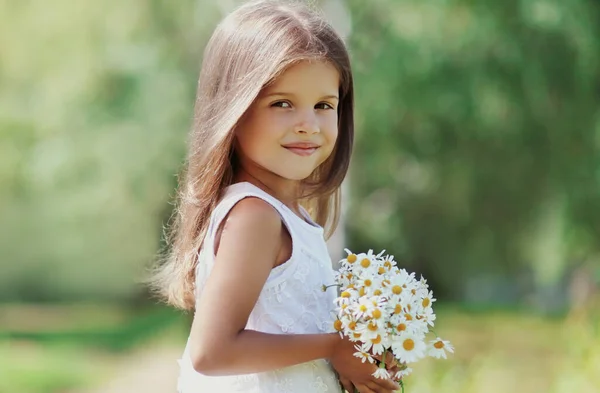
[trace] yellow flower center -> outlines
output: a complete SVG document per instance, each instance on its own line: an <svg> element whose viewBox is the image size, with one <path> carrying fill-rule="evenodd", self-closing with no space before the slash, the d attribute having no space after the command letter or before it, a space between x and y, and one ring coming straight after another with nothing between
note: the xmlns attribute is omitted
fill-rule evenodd
<svg viewBox="0 0 600 393"><path fill-rule="evenodd" d="M429 298L424 298L422 302L422 306L424 307L428 307L429 306L431 302Z"/></svg>
<svg viewBox="0 0 600 393"><path fill-rule="evenodd" d="M362 259L360 263L363 268L367 268L371 265L371 261L367 258L363 258L365 259Z"/></svg>
<svg viewBox="0 0 600 393"><path fill-rule="evenodd" d="M416 290L414 289L411 290L412 295L416 295Z"/></svg>
<svg viewBox="0 0 600 393"><path fill-rule="evenodd" d="M377 331L377 327L378 328L376 324L372 322L371 321L368 325L368 329L371 331Z"/></svg>
<svg viewBox="0 0 600 393"><path fill-rule="evenodd" d="M410 314L406 313L405 316L406 320L409 321L413 320L413 318Z"/></svg>
<svg viewBox="0 0 600 393"><path fill-rule="evenodd" d="M353 332L356 328L357 324L355 321L351 321L348 325L348 329L352 330Z"/></svg>
<svg viewBox="0 0 600 393"><path fill-rule="evenodd" d="M379 309L375 309L372 314L374 319L377 319L381 318L382 314L381 310Z"/></svg>
<svg viewBox="0 0 600 393"><path fill-rule="evenodd" d="M386 261L385 260L384 265L388 270L391 269L392 265L390 261Z"/></svg>
<svg viewBox="0 0 600 393"><path fill-rule="evenodd" d="M343 327L342 325L342 321L338 319L334 323L334 327L336 331L341 331Z"/></svg>
<svg viewBox="0 0 600 393"><path fill-rule="evenodd" d="M435 343L434 342L434 346L436 349L440 349L444 348L444 344L443 341L440 340Z"/></svg>
<svg viewBox="0 0 600 393"><path fill-rule="evenodd" d="M397 330L397 331L401 332L406 330L406 325L403 323L399 323L401 324L398 324L396 328Z"/></svg>
<svg viewBox="0 0 600 393"><path fill-rule="evenodd" d="M403 347L406 351L410 351L414 349L415 345L414 341L411 339L405 339L403 343Z"/></svg>
<svg viewBox="0 0 600 393"><path fill-rule="evenodd" d="M366 293L366 291L364 287L361 287L359 290L359 296L364 296Z"/></svg>
<svg viewBox="0 0 600 393"><path fill-rule="evenodd" d="M367 306L363 304L364 305L360 305L359 308L360 312L364 313L368 310Z"/></svg>
<svg viewBox="0 0 600 393"><path fill-rule="evenodd" d="M396 304L394 311L394 315L395 313L396 315L401 313L402 312L402 308L400 304Z"/></svg>
<svg viewBox="0 0 600 393"><path fill-rule="evenodd" d="M351 264L352 264L357 261L357 256L354 254L350 254L349 256L348 254L347 261Z"/></svg>
<svg viewBox="0 0 600 393"><path fill-rule="evenodd" d="M353 335L355 339L359 339L361 337L361 333L353 333Z"/></svg>
<svg viewBox="0 0 600 393"><path fill-rule="evenodd" d="M382 291L378 289L377 289L372 293L376 296L378 296L382 294Z"/></svg>
<svg viewBox="0 0 600 393"><path fill-rule="evenodd" d="M349 298L351 297L351 293L347 291L345 291L341 293L341 297L344 298Z"/></svg>
<svg viewBox="0 0 600 393"><path fill-rule="evenodd" d="M383 280L382 283L383 287L386 287L392 283L388 280Z"/></svg>
<svg viewBox="0 0 600 393"><path fill-rule="evenodd" d="M385 274L386 270L383 266L380 266L378 269L378 274Z"/></svg>
<svg viewBox="0 0 600 393"><path fill-rule="evenodd" d="M401 286L396 285L392 287L392 292L397 295L399 295L401 294L403 289L402 288Z"/></svg>
<svg viewBox="0 0 600 393"><path fill-rule="evenodd" d="M365 281L364 279L364 286L369 287L372 285L372 281L370 279L366 279Z"/></svg>
<svg viewBox="0 0 600 393"><path fill-rule="evenodd" d="M371 341L373 344L377 344L381 343L382 339L380 335L377 335L376 337L371 340Z"/></svg>

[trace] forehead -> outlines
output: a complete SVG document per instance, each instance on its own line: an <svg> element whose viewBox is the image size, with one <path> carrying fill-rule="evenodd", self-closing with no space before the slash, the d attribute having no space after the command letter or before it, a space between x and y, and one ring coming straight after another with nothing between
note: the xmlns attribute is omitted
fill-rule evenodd
<svg viewBox="0 0 600 393"><path fill-rule="evenodd" d="M340 75L335 66L328 62L316 60L305 60L291 66L283 72L270 84L265 88L263 93L267 94L278 91L282 91L288 93L308 93L312 92L316 94L325 95L337 95L340 84Z"/></svg>

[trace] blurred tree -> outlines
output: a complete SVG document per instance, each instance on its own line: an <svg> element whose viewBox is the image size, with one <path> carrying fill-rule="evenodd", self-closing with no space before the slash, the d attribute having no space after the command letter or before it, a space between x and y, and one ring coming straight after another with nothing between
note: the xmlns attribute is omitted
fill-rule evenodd
<svg viewBox="0 0 600 393"><path fill-rule="evenodd" d="M600 208L598 202L599 134L598 88L599 40L597 4L586 1L561 2L557 1L373 1L368 8L361 1L350 1L355 28L352 43L357 73L358 136L352 176L353 200L362 202L352 205L349 223L353 243L362 248L387 248L411 267L426 273L445 296L456 299L512 301L516 291L545 294L538 299L550 299L570 263L598 252ZM523 272L531 271L533 280L524 279Z"/></svg>
<svg viewBox="0 0 600 393"><path fill-rule="evenodd" d="M600 113L598 107L600 47L598 3L593 1L523 0L375 0L368 2L347 0L351 17L333 17L351 35L349 40L356 74L357 100L357 140L351 178L351 202L346 220L352 249L385 248L410 268L425 274L445 299L512 302L533 294L550 305L560 305L564 278L575 264L597 265L600 239L599 173ZM172 210L169 202L184 154L202 48L218 19L239 1L202 0L76 3L62 0L51 2L0 2L0 221L3 227L0 239L0 300L36 300L99 298L128 299L140 292L133 282L156 251L161 227Z"/></svg>
<svg viewBox="0 0 600 393"><path fill-rule="evenodd" d="M128 298L141 289L135 283L143 268L154 256L167 201L174 188L176 173L184 154L185 140L190 120L200 52L208 30L212 28L220 15L213 2L188 0L175 3L160 1L122 3L117 1L71 3L67 1L45 2L0 2L1 50L0 137L2 141L0 155L0 220L4 228L0 240L0 298L7 300L53 300L69 298Z"/></svg>

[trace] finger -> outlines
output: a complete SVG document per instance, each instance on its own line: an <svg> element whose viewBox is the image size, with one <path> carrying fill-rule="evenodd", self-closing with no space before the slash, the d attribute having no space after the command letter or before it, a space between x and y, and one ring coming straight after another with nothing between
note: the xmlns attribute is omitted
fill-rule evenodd
<svg viewBox="0 0 600 393"><path fill-rule="evenodd" d="M371 389L375 388L379 388L381 392L385 392L386 393L391 392L395 392L395 391L400 389L400 387L397 383L390 379L382 379L376 378L372 380L367 384Z"/></svg>
<svg viewBox="0 0 600 393"><path fill-rule="evenodd" d="M388 370L390 374L392 380L393 380L397 382L402 378L396 378L397 373L401 370L397 367L394 368L390 370Z"/></svg>
<svg viewBox="0 0 600 393"><path fill-rule="evenodd" d="M388 392L376 391L378 390L373 390L367 386L362 384L357 384L355 386L358 392L363 393L386 393Z"/></svg>
<svg viewBox="0 0 600 393"><path fill-rule="evenodd" d="M377 384L372 382L366 382L365 385L367 388L377 393L393 393Z"/></svg>
<svg viewBox="0 0 600 393"><path fill-rule="evenodd" d="M354 386L350 380L346 378L342 377L339 378L340 384L341 384L343 389L349 393L355 393L354 390Z"/></svg>
<svg viewBox="0 0 600 393"><path fill-rule="evenodd" d="M397 360L391 352L387 352L387 354L386 365L395 366L398 364L397 361Z"/></svg>

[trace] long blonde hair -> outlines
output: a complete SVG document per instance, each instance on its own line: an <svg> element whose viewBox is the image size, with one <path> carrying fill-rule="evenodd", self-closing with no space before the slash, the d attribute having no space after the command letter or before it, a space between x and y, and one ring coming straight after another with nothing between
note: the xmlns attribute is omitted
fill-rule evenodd
<svg viewBox="0 0 600 393"><path fill-rule="evenodd" d="M177 206L173 216L168 240L168 250L164 261L155 271L150 284L170 304L183 309L192 309L195 301L194 295L195 273L199 250L204 239L210 214L217 204L224 189L231 184L235 169L234 134L236 126L263 88L268 85L290 66L300 61L316 59L327 61L336 67L340 75L340 102L338 108L338 137L333 154L303 182L307 191L302 201L318 224L325 227L329 237L337 225L340 211L340 187L349 165L354 133L353 110L353 82L348 54L343 42L333 29L316 13L297 3L285 3L281 1L264 0L245 4L226 17L217 27L205 49L195 103L194 122L189 141L189 153L184 172L180 178Z"/></svg>

